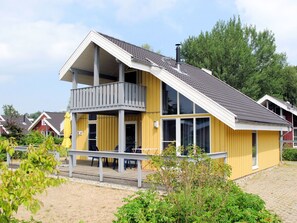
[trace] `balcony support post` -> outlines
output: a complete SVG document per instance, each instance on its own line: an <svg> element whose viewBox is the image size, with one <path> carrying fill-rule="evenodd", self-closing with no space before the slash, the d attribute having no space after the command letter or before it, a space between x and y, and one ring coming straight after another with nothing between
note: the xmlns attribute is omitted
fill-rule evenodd
<svg viewBox="0 0 297 223"><path fill-rule="evenodd" d="M72 72L72 89L77 89L77 78L78 72L75 68Z"/></svg>
<svg viewBox="0 0 297 223"><path fill-rule="evenodd" d="M72 141L72 150L76 150L76 145L77 133L76 135L77 131L77 113L72 113L72 139L71 137ZM76 166L76 155L73 155L73 166Z"/></svg>
<svg viewBox="0 0 297 223"><path fill-rule="evenodd" d="M119 144L118 146L119 152L124 152L125 150L125 111L122 109L118 111L118 134L119 140L118 138ZM124 72L124 64L120 62L119 65L119 83L120 81L119 88L119 104L123 105L124 103L124 86L123 84L125 79ZM123 172L124 170L124 159L119 159L118 166L118 170L119 172Z"/></svg>
<svg viewBox="0 0 297 223"><path fill-rule="evenodd" d="M93 85L96 86L100 85L99 84L99 83L100 75L99 77L100 71L100 61L99 63L100 57L100 47L98 45L94 44L94 78L93 82L94 81Z"/></svg>

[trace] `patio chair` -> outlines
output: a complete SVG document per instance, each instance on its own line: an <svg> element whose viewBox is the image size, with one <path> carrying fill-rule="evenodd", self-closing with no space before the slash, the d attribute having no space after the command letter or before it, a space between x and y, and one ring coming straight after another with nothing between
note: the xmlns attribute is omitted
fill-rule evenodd
<svg viewBox="0 0 297 223"><path fill-rule="evenodd" d="M108 158L104 157L103 166L105 166L109 167ZM90 150L91 151L99 151L98 147L94 145L91 145ZM99 157L92 157L91 166L93 166L94 159L97 159L98 161L97 167L99 167Z"/></svg>
<svg viewBox="0 0 297 223"><path fill-rule="evenodd" d="M124 162L124 167L125 171L128 165L129 165L131 169L131 163L130 161L132 160L128 159L125 159ZM133 153L133 146L127 146L124 152L129 153ZM118 159L116 158L114 158L113 163L113 169L115 169L117 164L118 164ZM117 145L114 150L114 152L118 152L118 145Z"/></svg>

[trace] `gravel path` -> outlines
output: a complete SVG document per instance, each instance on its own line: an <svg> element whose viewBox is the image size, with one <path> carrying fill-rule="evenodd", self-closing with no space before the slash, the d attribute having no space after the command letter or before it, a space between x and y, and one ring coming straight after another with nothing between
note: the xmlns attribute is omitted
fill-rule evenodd
<svg viewBox="0 0 297 223"><path fill-rule="evenodd" d="M266 203L266 206L268 209L273 211L281 217L284 222L289 223L297 223L297 162L287 162L279 166L265 171L263 171L245 179L242 179L236 182L247 192L259 195Z"/></svg>

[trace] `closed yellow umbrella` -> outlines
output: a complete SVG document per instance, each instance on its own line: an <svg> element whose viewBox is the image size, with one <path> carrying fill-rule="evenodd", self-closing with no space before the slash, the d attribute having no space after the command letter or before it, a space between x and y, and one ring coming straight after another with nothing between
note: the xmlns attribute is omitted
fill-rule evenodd
<svg viewBox="0 0 297 223"><path fill-rule="evenodd" d="M66 112L64 121L64 138L62 144L62 146L69 149L71 146L71 141L70 137L71 133L71 125L70 116L69 112Z"/></svg>

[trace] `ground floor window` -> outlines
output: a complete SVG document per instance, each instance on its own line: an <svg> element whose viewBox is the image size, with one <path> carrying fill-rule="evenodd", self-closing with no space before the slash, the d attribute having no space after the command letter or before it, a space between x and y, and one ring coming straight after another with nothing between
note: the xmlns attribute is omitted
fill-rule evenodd
<svg viewBox="0 0 297 223"><path fill-rule="evenodd" d="M185 148L188 146L195 145L199 146L205 153L210 153L210 121L209 117L205 117L201 118L185 118L167 119L163 119L162 126L163 130L162 132L163 136L162 145L164 150L170 143L175 143L177 147L181 146Z"/></svg>
<svg viewBox="0 0 297 223"><path fill-rule="evenodd" d="M176 140L176 121L175 119L173 120L163 120L163 140L162 144L163 148L165 148L170 144L175 142Z"/></svg>
<svg viewBox="0 0 297 223"><path fill-rule="evenodd" d="M257 136L257 132L253 132L252 135L252 166L253 168L257 168L258 164L258 149Z"/></svg>

